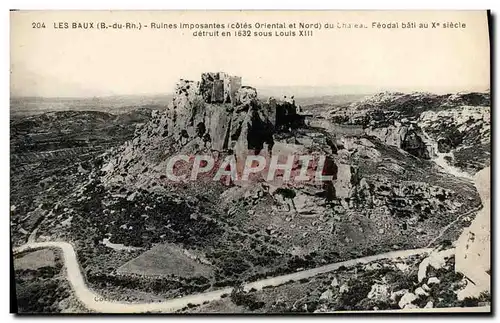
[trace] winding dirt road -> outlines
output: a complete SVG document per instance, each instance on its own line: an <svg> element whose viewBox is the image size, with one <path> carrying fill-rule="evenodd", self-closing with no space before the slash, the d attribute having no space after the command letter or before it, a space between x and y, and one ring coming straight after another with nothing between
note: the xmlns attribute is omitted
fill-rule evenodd
<svg viewBox="0 0 500 323"><path fill-rule="evenodd" d="M103 299L103 297L90 289L86 283L76 256L73 246L69 243L61 241L44 242L28 243L14 250L14 254L34 249L47 248L59 248L62 252L68 280L76 296L85 307L92 311L104 313L144 313L148 312L159 313L171 313L183 308L189 304L201 304L206 301L212 301L220 299L223 294L231 293L232 288L226 288L214 291L198 294L189 295L160 302L144 303L139 303L123 302ZM401 258L429 252L433 249L427 248L419 249L396 251L330 264L323 266L290 274L269 278L246 284L243 288L248 289L254 288L258 290L264 287L280 285L292 280L298 280L308 278L335 270L342 266L350 267L359 264L368 263L376 260Z"/></svg>
<svg viewBox="0 0 500 323"><path fill-rule="evenodd" d="M104 299L103 297L90 289L87 284L82 273L74 248L70 243L61 241L39 242L32 242L31 241L14 250L14 254L34 249L47 248L59 248L62 252L68 280L77 297L83 305L92 311L104 313L144 313L148 312L159 313L169 313L174 312L183 308L190 304L198 305L208 301L212 301L220 299L222 295L231 293L232 288L226 288L209 292L185 296L160 302L142 303L123 302ZM420 254L428 253L433 250L429 248L416 249L396 251L365 257L334 263L311 269L285 275L265 279L246 284L244 287L247 290L254 288L259 290L267 286L277 286L293 280L294 281L313 277L317 275L333 271L343 266L350 267L360 264L367 263L383 259L394 259L400 257L402 258ZM481 308L467 308L467 311L489 311L489 307L483 307ZM478 211L480 208L469 211L456 219L455 222L464 216ZM437 239L454 223L450 223L450 225L442 229ZM480 190L481 186L475 181L476 187ZM481 194L484 206L486 201ZM454 310L447 308L446 311Z"/></svg>

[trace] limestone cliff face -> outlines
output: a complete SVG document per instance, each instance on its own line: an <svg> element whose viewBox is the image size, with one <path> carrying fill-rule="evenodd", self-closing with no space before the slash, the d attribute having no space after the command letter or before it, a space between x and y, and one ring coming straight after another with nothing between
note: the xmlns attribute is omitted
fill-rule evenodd
<svg viewBox="0 0 500 323"><path fill-rule="evenodd" d="M300 120L295 112L295 106L291 107L287 102L283 102L272 99L268 102L262 102L257 97L257 90L253 87L241 85L241 78L228 75L224 73L202 73L201 82L182 81L177 85L176 94L166 113L169 120L167 130L169 134L181 136L187 142L199 137L205 141L207 148L213 151L232 151L237 150L241 153L247 149L261 151L266 144L270 149L272 146L272 135L279 127L298 126L296 121Z"/></svg>
<svg viewBox="0 0 500 323"><path fill-rule="evenodd" d="M490 171L489 167L477 173L474 179L483 204L483 208L478 213L470 226L463 231L456 244L455 267L456 271L464 274L473 284L468 287L462 294L463 297L472 296L478 297L480 292L490 291L490 275L491 263L490 259L491 255L490 218Z"/></svg>
<svg viewBox="0 0 500 323"><path fill-rule="evenodd" d="M175 153L191 154L206 153L222 155L233 154L242 160L249 154L270 153L274 144L273 135L280 131L285 131L302 126L303 118L296 113L296 107L294 103L277 100L272 98L265 102L258 99L256 89L242 84L241 77L231 76L225 73L202 73L200 81L180 80L175 88L174 97L165 112L153 112L151 121L135 131L134 139L119 148L104 169L108 174L107 178L117 180L115 175L124 174L123 180L128 180L132 177L159 176L155 171L165 171L165 164L168 157Z"/></svg>
<svg viewBox="0 0 500 323"><path fill-rule="evenodd" d="M378 127L369 127L364 130L367 135L376 137L386 144L400 148L417 157L428 159L430 158L428 149L426 144L424 141L422 132L415 124L408 124L404 125L398 121L394 121L393 124L386 127L376 128Z"/></svg>
<svg viewBox="0 0 500 323"><path fill-rule="evenodd" d="M489 165L490 153L490 97L488 93L466 93L439 95L427 93L413 93L409 94L384 92L354 103L347 107L336 107L324 114L325 118L336 123L362 126L366 134L376 137L386 144L402 149L419 158L429 159L444 158L448 164L461 170L473 174Z"/></svg>
<svg viewBox="0 0 500 323"><path fill-rule="evenodd" d="M426 134L431 141L435 143L433 153L437 155L442 154L448 154L450 164L472 174L490 165L490 139L491 135L490 122L490 108L487 106L475 106L463 105L436 111L426 111L421 114L417 122L419 126Z"/></svg>

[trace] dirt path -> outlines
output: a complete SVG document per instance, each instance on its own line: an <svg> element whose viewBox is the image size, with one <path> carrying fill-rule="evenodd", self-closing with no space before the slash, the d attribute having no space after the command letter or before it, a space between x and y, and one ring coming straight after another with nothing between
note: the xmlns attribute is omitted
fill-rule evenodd
<svg viewBox="0 0 500 323"><path fill-rule="evenodd" d="M232 288L226 288L214 291L198 294L189 295L160 302L144 303L140 303L122 302L105 299L87 286L75 253L73 246L69 243L61 241L44 242L28 243L14 250L14 253L22 252L33 249L48 248L59 248L62 252L68 280L72 287L77 298L90 310L103 313L137 313L156 312L167 313L176 311L183 308L189 304L201 304L206 301L212 301L220 299L223 294L231 293ZM298 280L308 278L335 270L342 266L349 267L359 264L367 263L378 260L387 259L401 258L424 253L428 253L432 249L426 248L419 249L396 251L335 263L286 275L269 278L246 284L244 289L249 289L254 288L258 290L266 286L276 286L292 280Z"/></svg>

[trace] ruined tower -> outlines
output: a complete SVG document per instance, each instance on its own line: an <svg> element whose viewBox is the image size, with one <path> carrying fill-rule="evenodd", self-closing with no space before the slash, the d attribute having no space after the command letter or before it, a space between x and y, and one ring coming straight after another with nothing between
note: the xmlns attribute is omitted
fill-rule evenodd
<svg viewBox="0 0 500 323"><path fill-rule="evenodd" d="M232 76L227 74L223 72L218 72L214 73L202 73L200 87L200 92L204 99L205 103L230 103L236 106L236 95L237 91L241 88L241 77L237 76Z"/></svg>

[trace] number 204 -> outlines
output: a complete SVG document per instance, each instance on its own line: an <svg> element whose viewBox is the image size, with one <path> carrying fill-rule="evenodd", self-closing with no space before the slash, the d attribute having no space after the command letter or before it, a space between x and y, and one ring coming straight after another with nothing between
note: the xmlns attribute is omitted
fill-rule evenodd
<svg viewBox="0 0 500 323"><path fill-rule="evenodd" d="M32 22L32 28L46 28L45 23L41 22Z"/></svg>

